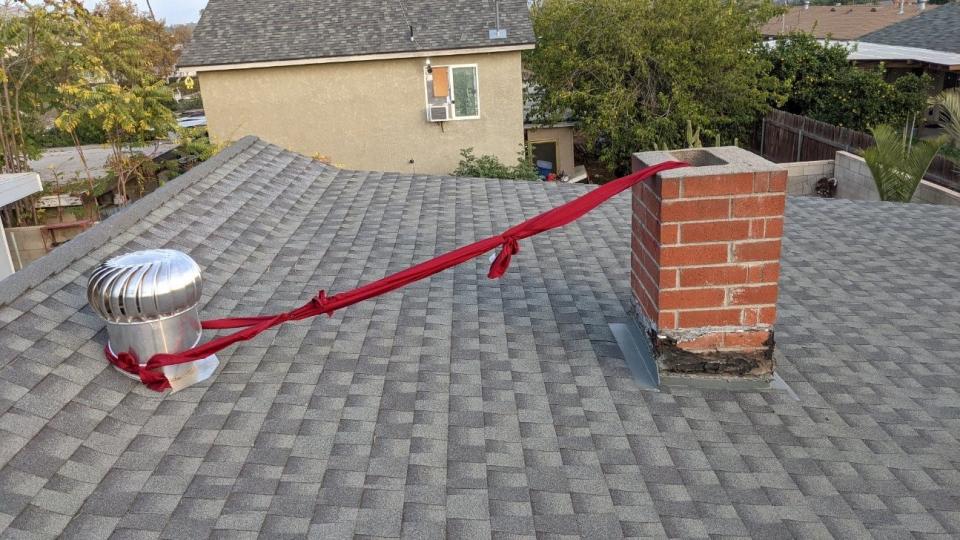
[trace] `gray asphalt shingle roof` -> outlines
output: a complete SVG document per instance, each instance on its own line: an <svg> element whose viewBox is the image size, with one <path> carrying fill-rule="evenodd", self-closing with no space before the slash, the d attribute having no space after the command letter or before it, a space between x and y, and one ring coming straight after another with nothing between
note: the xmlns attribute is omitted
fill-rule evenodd
<svg viewBox="0 0 960 540"><path fill-rule="evenodd" d="M496 28L496 0L323 0L209 0L179 63L182 67L320 58L530 44L535 42L526 0L500 0L500 27L507 29L507 39L490 39L488 31ZM410 40L410 26L414 26L414 40Z"/></svg>
<svg viewBox="0 0 960 540"><path fill-rule="evenodd" d="M960 53L960 4L954 2L939 6L938 8L863 36L860 41L872 43L921 48L947 52Z"/></svg>
<svg viewBox="0 0 960 540"><path fill-rule="evenodd" d="M959 208L792 198L788 205L778 328L779 372L798 395L670 386L657 393L637 389L607 324L628 319L629 199L623 194L572 225L525 241L507 276L487 281L485 257L327 317L284 326L220 354L221 368L212 380L175 394L155 394L108 367L103 359L104 325L86 305L84 290L89 270L113 253L166 246L188 251L204 269L204 317L272 312L297 306L319 289L343 290L453 248L583 193L587 186L340 171L249 137L0 285L0 530L5 535L196 538L266 536L455 538L571 535L606 539L625 536L884 537L960 535L960 274Z"/></svg>

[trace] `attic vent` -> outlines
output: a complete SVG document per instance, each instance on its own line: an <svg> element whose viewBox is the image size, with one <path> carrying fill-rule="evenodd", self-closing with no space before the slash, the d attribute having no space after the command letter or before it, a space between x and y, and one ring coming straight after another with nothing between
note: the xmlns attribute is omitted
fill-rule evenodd
<svg viewBox="0 0 960 540"><path fill-rule="evenodd" d="M500 21L500 1L496 0L496 29L489 29L489 39L493 40L498 39L507 39L507 29L501 28Z"/></svg>

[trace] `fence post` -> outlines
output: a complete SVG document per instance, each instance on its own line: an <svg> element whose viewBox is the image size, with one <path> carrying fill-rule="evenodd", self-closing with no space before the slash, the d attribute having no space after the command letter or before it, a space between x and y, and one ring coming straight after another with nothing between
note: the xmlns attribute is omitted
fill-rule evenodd
<svg viewBox="0 0 960 540"><path fill-rule="evenodd" d="M798 139L796 157L795 161L798 162L800 161L803 139L803 131L802 126L798 132Z"/></svg>
<svg viewBox="0 0 960 540"><path fill-rule="evenodd" d="M761 131L760 152L760 156L763 157L765 156L765 149L764 145L765 139L765 135L766 115L762 119Z"/></svg>

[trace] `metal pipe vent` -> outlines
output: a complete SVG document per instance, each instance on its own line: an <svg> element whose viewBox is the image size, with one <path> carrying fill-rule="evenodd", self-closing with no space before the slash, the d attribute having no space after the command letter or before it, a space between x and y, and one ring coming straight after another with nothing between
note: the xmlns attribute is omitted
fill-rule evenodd
<svg viewBox="0 0 960 540"><path fill-rule="evenodd" d="M154 354L180 352L199 344L202 332L198 309L202 293L202 281L200 268L192 258L182 252L166 249L152 249L125 254L108 260L95 268L88 282L87 294L90 307L107 322L110 349L115 355L124 352L133 354L142 367ZM190 381L186 385L209 376L218 364L216 357L212 356L196 362L164 368L164 372L173 385L175 377Z"/></svg>

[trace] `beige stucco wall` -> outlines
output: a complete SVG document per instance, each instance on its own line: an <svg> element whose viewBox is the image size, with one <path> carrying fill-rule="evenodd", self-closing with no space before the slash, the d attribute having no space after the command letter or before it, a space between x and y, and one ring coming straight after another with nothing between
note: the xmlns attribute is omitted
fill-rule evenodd
<svg viewBox="0 0 960 540"><path fill-rule="evenodd" d="M514 163L523 142L523 108L520 51L483 54L433 57L433 65L478 64L480 119L431 123L426 120L424 58L366 61L227 71L203 72L199 74L209 131L216 142L231 141L252 134L278 145L308 155L321 154L330 158L335 164L354 169L444 174L451 172L458 165L460 148L473 147L476 154L494 154L507 163Z"/></svg>
<svg viewBox="0 0 960 540"><path fill-rule="evenodd" d="M527 130L527 141L531 143L544 142L556 142L557 148L557 170L568 175L573 175L575 166L574 159L574 129L571 127L558 127L556 128L531 128Z"/></svg>

